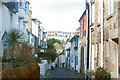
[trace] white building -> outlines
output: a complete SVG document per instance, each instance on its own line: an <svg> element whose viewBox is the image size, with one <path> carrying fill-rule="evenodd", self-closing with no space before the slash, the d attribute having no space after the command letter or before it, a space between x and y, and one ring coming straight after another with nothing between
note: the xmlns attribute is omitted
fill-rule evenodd
<svg viewBox="0 0 120 80"><path fill-rule="evenodd" d="M32 34L32 33L27 30L28 40L28 44L32 46L33 48L35 45L35 35Z"/></svg>
<svg viewBox="0 0 120 80"><path fill-rule="evenodd" d="M63 54L59 55L59 67L61 67L65 68L65 55L61 55Z"/></svg>
<svg viewBox="0 0 120 80"><path fill-rule="evenodd" d="M80 58L80 52L79 39L79 34L75 34L70 40L71 44L70 51L70 68L71 70L75 70L76 72L80 73L80 62L81 64L80 60L81 56Z"/></svg>
<svg viewBox="0 0 120 80"><path fill-rule="evenodd" d="M30 45L34 43L34 45L31 45L37 49L39 48L39 51L44 52L46 52L47 47L46 34L44 31L44 28L40 25L41 23L37 18L33 18L29 17L30 18L29 21L27 28L28 34L29 35L28 40L28 44L30 44ZM33 14L28 15L30 16ZM31 40L32 38L32 42ZM31 13L31 10L30 11ZM41 48L41 49L40 50L40 48Z"/></svg>
<svg viewBox="0 0 120 80"><path fill-rule="evenodd" d="M24 34L23 38L26 34L26 25L28 21L29 9L29 2L25 0L14 0L14 2L10 2L10 0L0 0L0 57L1 57L3 56L4 40L1 39L4 39L5 32L6 33L10 31L10 29L16 29L20 30L21 33L25 33ZM23 39L22 41L25 40L23 41L27 41L27 39Z"/></svg>
<svg viewBox="0 0 120 80"><path fill-rule="evenodd" d="M65 67L69 69L70 69L70 52L71 42L69 42L69 39L68 39L65 44Z"/></svg>
<svg viewBox="0 0 120 80"><path fill-rule="evenodd" d="M47 39L49 39L53 38L58 39L62 41L66 42L66 40L71 38L75 33L73 32L69 32L57 31L47 31L46 34Z"/></svg>
<svg viewBox="0 0 120 80"><path fill-rule="evenodd" d="M40 42L41 48L42 46L41 52L46 52L47 46L47 41L45 29L41 26L40 29Z"/></svg>

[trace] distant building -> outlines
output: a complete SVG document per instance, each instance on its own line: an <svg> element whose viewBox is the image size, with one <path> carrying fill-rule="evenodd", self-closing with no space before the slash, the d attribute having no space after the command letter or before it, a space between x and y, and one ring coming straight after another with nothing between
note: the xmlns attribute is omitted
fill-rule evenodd
<svg viewBox="0 0 120 80"><path fill-rule="evenodd" d="M68 39L65 44L65 67L69 69L70 69L70 55L71 53L70 52L71 42L69 42L69 39Z"/></svg>
<svg viewBox="0 0 120 80"><path fill-rule="evenodd" d="M61 54L60 56L59 54L59 62L58 60L59 64L59 67L65 68L65 55Z"/></svg>
<svg viewBox="0 0 120 80"><path fill-rule="evenodd" d="M57 54L61 54L63 52L63 48L60 44L56 42L56 43L53 44L55 48L55 50Z"/></svg>
<svg viewBox="0 0 120 80"><path fill-rule="evenodd" d="M47 50L47 45L46 32L45 33L44 29L41 25L40 30L40 45L42 49L41 48L41 52L46 52Z"/></svg>
<svg viewBox="0 0 120 80"><path fill-rule="evenodd" d="M76 32L69 32L57 31L46 31L46 38L49 39L53 38L58 39L62 41L66 42L66 40L71 38L75 33Z"/></svg>
<svg viewBox="0 0 120 80"><path fill-rule="evenodd" d="M36 18L32 18L32 11L30 7L29 14L29 20L27 25L28 37L28 44L29 44L36 48L37 49L39 49L39 51L44 52L46 52L47 47L46 34L43 27L41 26L41 22Z"/></svg>

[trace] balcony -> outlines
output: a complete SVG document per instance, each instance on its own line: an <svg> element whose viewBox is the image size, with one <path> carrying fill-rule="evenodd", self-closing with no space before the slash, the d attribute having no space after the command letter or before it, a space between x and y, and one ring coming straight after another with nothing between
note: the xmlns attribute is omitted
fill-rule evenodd
<svg viewBox="0 0 120 80"><path fill-rule="evenodd" d="M24 23L28 23L28 14L25 14L25 17L23 21Z"/></svg>
<svg viewBox="0 0 120 80"><path fill-rule="evenodd" d="M18 2L7 2L5 3L4 3L6 7L12 11L13 11L13 13L19 12L18 11Z"/></svg>
<svg viewBox="0 0 120 80"><path fill-rule="evenodd" d="M19 8L18 11L18 15L19 19L24 19L25 17L25 10L23 8Z"/></svg>

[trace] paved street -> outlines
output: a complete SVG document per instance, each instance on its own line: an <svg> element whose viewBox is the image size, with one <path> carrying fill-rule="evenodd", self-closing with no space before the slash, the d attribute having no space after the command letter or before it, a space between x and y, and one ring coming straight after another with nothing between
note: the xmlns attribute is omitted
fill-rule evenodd
<svg viewBox="0 0 120 80"><path fill-rule="evenodd" d="M56 69L50 72L49 78L75 78L75 76L73 75L74 74L69 71L65 69L61 68L56 68Z"/></svg>

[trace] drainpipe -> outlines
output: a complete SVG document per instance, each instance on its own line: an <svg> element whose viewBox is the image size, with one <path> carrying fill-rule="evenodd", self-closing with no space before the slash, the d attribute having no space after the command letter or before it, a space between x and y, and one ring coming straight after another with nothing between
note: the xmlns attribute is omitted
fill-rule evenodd
<svg viewBox="0 0 120 80"><path fill-rule="evenodd" d="M87 35L87 69L89 69L89 3L87 3L87 8L88 16L87 14L88 18L88 22Z"/></svg>
<svg viewBox="0 0 120 80"><path fill-rule="evenodd" d="M89 32L89 20L90 22L89 17L90 13L89 15L90 11L89 13L89 2L88 4L87 0L86 1L86 5L87 15L88 13L87 18L88 19L87 22L88 22L87 25L87 42L86 40L87 46L87 70L88 70L90 65L89 64L90 62L89 57L90 59L89 52L90 48L89 50L90 47L89 44L90 46L89 41L89 37L90 39ZM86 75L85 74L85 78L88 80L88 76Z"/></svg>
<svg viewBox="0 0 120 80"><path fill-rule="evenodd" d="M103 26L104 28L103 23L103 0L101 0L101 68L103 68Z"/></svg>

